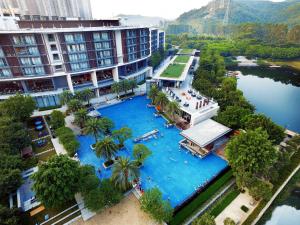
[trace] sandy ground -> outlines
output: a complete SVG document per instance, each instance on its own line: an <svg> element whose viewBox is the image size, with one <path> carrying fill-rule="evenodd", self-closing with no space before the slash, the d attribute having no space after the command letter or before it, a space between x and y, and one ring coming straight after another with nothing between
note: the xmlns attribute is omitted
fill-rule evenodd
<svg viewBox="0 0 300 225"><path fill-rule="evenodd" d="M111 208L109 208L102 212L97 214L89 220L84 222L82 219L76 221L71 225L153 225L158 224L153 220L145 213L140 209L140 205L138 201L134 195L130 193L130 195L126 197L118 204Z"/></svg>

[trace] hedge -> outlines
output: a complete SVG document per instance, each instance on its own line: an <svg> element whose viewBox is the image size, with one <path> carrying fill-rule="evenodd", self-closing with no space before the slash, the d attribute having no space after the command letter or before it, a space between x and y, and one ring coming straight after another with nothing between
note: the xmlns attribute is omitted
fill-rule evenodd
<svg viewBox="0 0 300 225"><path fill-rule="evenodd" d="M176 214L173 218L170 223L170 225L177 225L181 224L189 217L198 209L208 200L233 177L232 172L232 170L230 170L227 172L218 179L211 184L206 190L201 193L193 200Z"/></svg>
<svg viewBox="0 0 300 225"><path fill-rule="evenodd" d="M210 213L212 215L215 217L217 217L232 201L238 196L240 192L236 189L238 188L234 188L234 189L227 193L224 198L220 199L219 203L218 201L216 205L216 206L213 207Z"/></svg>
<svg viewBox="0 0 300 225"><path fill-rule="evenodd" d="M71 129L67 127L61 127L56 130L56 134L58 137L59 138L59 142L63 145L69 156L73 157L75 154L80 145L76 138L76 137Z"/></svg>

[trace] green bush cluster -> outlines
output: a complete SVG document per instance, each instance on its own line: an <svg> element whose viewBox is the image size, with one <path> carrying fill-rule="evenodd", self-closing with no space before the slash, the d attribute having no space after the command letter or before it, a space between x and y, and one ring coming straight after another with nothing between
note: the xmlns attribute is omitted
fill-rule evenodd
<svg viewBox="0 0 300 225"><path fill-rule="evenodd" d="M80 145L76 138L75 134L73 132L70 128L66 127L61 127L56 130L56 134L59 139L59 141L64 147L70 157L73 157L75 154Z"/></svg>

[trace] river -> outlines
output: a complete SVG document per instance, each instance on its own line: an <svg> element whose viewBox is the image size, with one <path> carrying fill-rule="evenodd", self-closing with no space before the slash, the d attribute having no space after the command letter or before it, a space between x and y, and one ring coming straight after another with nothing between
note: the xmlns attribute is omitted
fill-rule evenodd
<svg viewBox="0 0 300 225"><path fill-rule="evenodd" d="M297 132L300 133L300 72L296 72L288 69L280 68L263 68L259 67L247 68L243 68L239 67L238 70L240 70L243 75L239 76L238 83L238 88L243 91L245 97L255 106L258 113L262 113L271 118L276 123L284 127Z"/></svg>

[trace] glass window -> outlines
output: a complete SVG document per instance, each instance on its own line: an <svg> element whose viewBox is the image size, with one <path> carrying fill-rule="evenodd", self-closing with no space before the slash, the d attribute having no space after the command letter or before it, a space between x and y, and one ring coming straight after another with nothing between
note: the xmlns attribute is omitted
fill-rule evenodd
<svg viewBox="0 0 300 225"><path fill-rule="evenodd" d="M35 67L35 70L36 74L45 74L44 69L43 67Z"/></svg>
<svg viewBox="0 0 300 225"><path fill-rule="evenodd" d="M3 77L7 77L11 76L11 72L10 69L0 69L0 76Z"/></svg>
<svg viewBox="0 0 300 225"><path fill-rule="evenodd" d="M24 65L31 65L31 62L30 58L20 58L21 64Z"/></svg>
<svg viewBox="0 0 300 225"><path fill-rule="evenodd" d="M83 35L78 33L73 36L75 36L74 40L75 38L75 41L79 42L83 41Z"/></svg>
<svg viewBox="0 0 300 225"><path fill-rule="evenodd" d="M60 59L58 54L53 54L53 60L60 60Z"/></svg>
<svg viewBox="0 0 300 225"><path fill-rule="evenodd" d="M0 57L5 57L4 53L1 47L0 49Z"/></svg>
<svg viewBox="0 0 300 225"><path fill-rule="evenodd" d="M13 40L14 44L18 44L16 45L21 44L21 40L19 36L13 36Z"/></svg>
<svg viewBox="0 0 300 225"><path fill-rule="evenodd" d="M42 64L41 59L42 58L37 57L36 58L32 58L32 64L35 65L41 65Z"/></svg>
<svg viewBox="0 0 300 225"><path fill-rule="evenodd" d="M34 75L34 69L30 67L25 67L27 68L23 68L24 74L27 75Z"/></svg>
<svg viewBox="0 0 300 225"><path fill-rule="evenodd" d="M36 47L28 47L28 53L31 55L35 55L39 54L38 48Z"/></svg>
<svg viewBox="0 0 300 225"><path fill-rule="evenodd" d="M1 59L0 57L0 66L2 67L7 66L5 60L6 59Z"/></svg>
<svg viewBox="0 0 300 225"><path fill-rule="evenodd" d="M57 51L57 47L56 44L52 44L50 45L51 51Z"/></svg>
<svg viewBox="0 0 300 225"><path fill-rule="evenodd" d="M55 41L55 39L54 34L49 34L47 35L48 37L48 41L51 42Z"/></svg>
<svg viewBox="0 0 300 225"><path fill-rule="evenodd" d="M74 42L73 35L71 34L65 34L65 38L66 42Z"/></svg>
<svg viewBox="0 0 300 225"><path fill-rule="evenodd" d="M100 33L93 33L93 38L95 41L99 41L100 39Z"/></svg>
<svg viewBox="0 0 300 225"><path fill-rule="evenodd" d="M27 35L25 37L25 43L28 44L35 44L36 43L35 40L34 36L30 35L31 36Z"/></svg>
<svg viewBox="0 0 300 225"><path fill-rule="evenodd" d="M108 40L109 38L109 36L107 32L102 32L101 36L103 40Z"/></svg>

